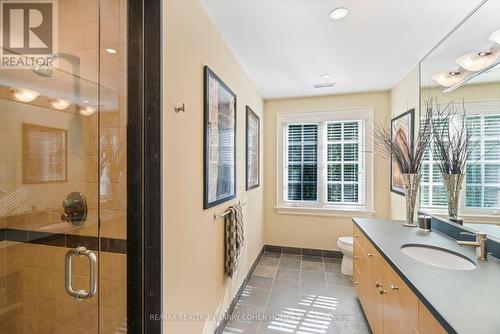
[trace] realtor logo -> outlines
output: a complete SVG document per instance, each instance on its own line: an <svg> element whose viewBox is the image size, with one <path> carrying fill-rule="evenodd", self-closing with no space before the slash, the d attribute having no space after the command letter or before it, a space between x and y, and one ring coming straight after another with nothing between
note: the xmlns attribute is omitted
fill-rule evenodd
<svg viewBox="0 0 500 334"><path fill-rule="evenodd" d="M1 68L22 69L30 68L51 67L55 65L57 44L57 0L53 1L46 1L0 0L1 7L0 17L1 23L0 43Z"/></svg>

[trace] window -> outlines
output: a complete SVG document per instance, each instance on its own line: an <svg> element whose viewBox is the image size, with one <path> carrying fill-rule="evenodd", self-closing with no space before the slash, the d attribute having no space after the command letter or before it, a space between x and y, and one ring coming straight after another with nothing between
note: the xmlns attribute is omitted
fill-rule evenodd
<svg viewBox="0 0 500 334"><path fill-rule="evenodd" d="M371 138L368 142L366 134L367 129L372 123L371 118L372 110L362 110L352 111L324 112L306 113L283 113L278 116L278 130L280 134L278 142L278 149L282 158L279 162L277 189L277 209L291 208L317 209L325 213L340 210L363 211L371 211L371 184L366 184L366 174L371 173L372 164L371 154L367 154L367 145L371 145Z"/></svg>
<svg viewBox="0 0 500 334"><path fill-rule="evenodd" d="M290 124L288 127L288 167L287 178L288 184L287 201L316 201L317 199L318 163L317 159L318 143L318 124Z"/></svg>
<svg viewBox="0 0 500 334"><path fill-rule="evenodd" d="M483 103L467 104L465 109L469 112L466 118L466 124L471 134L471 141L478 141L478 145L474 149L466 166L466 175L462 192L461 206L462 210L466 214L487 213L491 210L500 209L500 115L498 103ZM440 209L445 209L447 205L447 198L445 189L441 179L440 171L436 163L438 158L436 147L432 146L432 155L430 151L425 156L422 168L421 201L422 207Z"/></svg>

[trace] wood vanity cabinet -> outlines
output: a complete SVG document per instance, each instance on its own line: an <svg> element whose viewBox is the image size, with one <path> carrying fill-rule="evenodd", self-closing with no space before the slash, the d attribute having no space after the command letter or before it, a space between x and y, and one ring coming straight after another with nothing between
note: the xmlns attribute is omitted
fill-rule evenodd
<svg viewBox="0 0 500 334"><path fill-rule="evenodd" d="M373 333L378 334L442 334L447 333L428 310L379 253L372 244L356 226L354 226L353 263L353 279L357 294Z"/></svg>

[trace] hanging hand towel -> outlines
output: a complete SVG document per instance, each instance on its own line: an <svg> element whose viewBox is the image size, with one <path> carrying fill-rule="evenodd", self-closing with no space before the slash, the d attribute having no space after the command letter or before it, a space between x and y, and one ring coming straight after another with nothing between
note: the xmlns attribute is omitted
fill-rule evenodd
<svg viewBox="0 0 500 334"><path fill-rule="evenodd" d="M244 240L243 218L241 205L234 205L228 208L229 213L225 217L225 273L228 277L232 278L239 264L239 260L240 252L243 246Z"/></svg>

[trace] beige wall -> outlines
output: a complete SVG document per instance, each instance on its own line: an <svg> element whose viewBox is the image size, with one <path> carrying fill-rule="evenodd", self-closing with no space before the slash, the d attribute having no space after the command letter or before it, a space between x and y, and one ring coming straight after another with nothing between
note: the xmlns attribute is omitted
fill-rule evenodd
<svg viewBox="0 0 500 334"><path fill-rule="evenodd" d="M419 115L419 82L418 78L419 74L419 67L416 66L390 91L391 119L413 108L416 110L415 117L416 123ZM405 219L405 203L404 196L391 192L390 193L390 219ZM414 130L417 131L417 125ZM387 187L391 186L389 183Z"/></svg>
<svg viewBox="0 0 500 334"><path fill-rule="evenodd" d="M166 61L165 71L164 110L164 210L164 313L169 314L215 314L224 312L263 245L263 177L260 188L245 192L245 105L249 105L261 118L261 127L263 122L263 102L243 70L197 0L167 0L164 7L165 23L164 53ZM240 269L232 280L224 276L224 224L222 218L214 221L213 214L223 212L234 200L203 211L203 65L207 65L237 94L237 199L246 200L248 204L245 208L246 240ZM164 321L165 333L180 334L213 333L215 321ZM184 114L176 114L173 106L183 104L187 107Z"/></svg>
<svg viewBox="0 0 500 334"><path fill-rule="evenodd" d="M367 93L305 98L301 98L265 101L265 115L266 121L264 125L264 159L266 168L264 173L265 189L264 201L265 205L265 240L266 244L285 246L321 249L331 250L336 249L336 239L341 236L352 235L352 225L350 217L330 217L319 216L278 214L274 208L276 204L277 125L277 114L281 112L298 111L302 112L369 107L374 109L374 124L384 123L389 119L390 101L388 92L378 92L374 93ZM374 161L374 208L376 217L387 217L389 212L388 173L388 162L376 154Z"/></svg>

